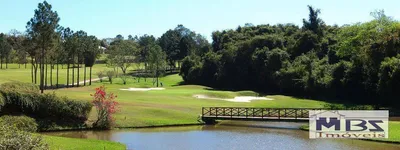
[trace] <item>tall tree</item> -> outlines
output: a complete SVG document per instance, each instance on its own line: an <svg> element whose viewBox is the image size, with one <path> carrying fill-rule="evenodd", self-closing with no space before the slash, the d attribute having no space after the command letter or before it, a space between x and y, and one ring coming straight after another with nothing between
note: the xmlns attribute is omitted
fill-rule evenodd
<svg viewBox="0 0 400 150"><path fill-rule="evenodd" d="M60 62L61 64L66 61L66 56L67 56L66 52L64 48L63 42L63 32L65 28L60 26L57 30L57 35L58 33L57 39L55 43L56 43L54 47L54 52L52 57L52 61L53 63L51 69L53 70L54 68L54 64L56 67L56 88L60 87L59 86L59 66ZM51 76L51 86L52 84L52 79L54 79ZM51 75L52 76L52 72Z"/></svg>
<svg viewBox="0 0 400 150"><path fill-rule="evenodd" d="M155 44L154 44L152 45L151 45L149 53L149 67L152 71L156 80L156 84L158 88L159 85L159 76L165 71L166 61L166 56L165 52L163 52L160 46Z"/></svg>
<svg viewBox="0 0 400 150"><path fill-rule="evenodd" d="M66 28L62 30L61 38L62 40L62 45L63 53L62 53L59 55L61 60L63 61L60 61L67 64L67 73L66 86L69 87L70 81L69 83L70 76L69 78L70 72L70 65L73 61L74 52L75 46L73 36L74 32L69 28ZM73 85L73 82L72 83Z"/></svg>
<svg viewBox="0 0 400 150"><path fill-rule="evenodd" d="M321 29L324 24L324 23L321 18L318 17L318 16L321 12L320 13L320 9L316 9L309 5L308 6L309 12L309 16L308 20L304 19L303 20L303 26L304 28L312 31L316 34L318 35L322 35L322 29Z"/></svg>
<svg viewBox="0 0 400 150"><path fill-rule="evenodd" d="M85 44L86 44L85 41L87 37L87 33L81 30L76 32L75 32L73 36L74 36L76 46L75 47L74 53L76 54L76 58L77 66L76 65L77 71L77 85L79 88L80 76L80 63L81 65L84 61L84 57L83 53L84 53L86 47Z"/></svg>
<svg viewBox="0 0 400 150"><path fill-rule="evenodd" d="M41 66L40 85L41 93L43 93L44 87L44 64L45 54L50 50L53 45L53 41L57 35L56 32L57 27L59 26L58 23L61 20L58 16L57 12L52 10L52 6L46 1L42 2L44 3L40 3L39 2L38 7L35 11L34 17L28 22L26 28L27 28L27 32L32 38L37 45L40 50L41 48L40 56Z"/></svg>
<svg viewBox="0 0 400 150"><path fill-rule="evenodd" d="M7 38L5 34L1 33L0 34L0 69L3 69L3 63L5 59L6 61L9 56L12 49L12 46L7 42Z"/></svg>
<svg viewBox="0 0 400 150"><path fill-rule="evenodd" d="M148 68L146 68L148 65L148 59L150 48L152 45L156 44L156 40L154 36L145 34L146 35L142 35L144 36L139 37L138 42L140 47L139 49L139 53L138 62L144 64L145 70Z"/></svg>
<svg viewBox="0 0 400 150"><path fill-rule="evenodd" d="M23 47L23 41L25 37L22 33L14 29L8 33L8 41L12 47L16 54L17 63L19 64L19 69L21 64L25 64L25 68L26 67L27 59L27 53Z"/></svg>
<svg viewBox="0 0 400 150"><path fill-rule="evenodd" d="M161 36L158 41L159 41L159 44L162 49L166 54L167 56L168 64L173 67L175 67L175 63L179 60L180 60L179 53L180 55L180 48L179 43L180 45L181 37L180 32L179 32L175 30L169 30Z"/></svg>
<svg viewBox="0 0 400 150"><path fill-rule="evenodd" d="M173 30L169 30L161 36L158 40L158 42L164 52L166 53L167 57L168 63L171 67L175 67L177 61L179 66L182 59L192 53L196 53L202 50L201 49L200 47L205 48L204 45L204 40L207 41L200 35L198 35L194 32L180 24Z"/></svg>
<svg viewBox="0 0 400 150"><path fill-rule="evenodd" d="M120 34L118 34L115 38L116 41L120 41L124 40L124 37Z"/></svg>
<svg viewBox="0 0 400 150"><path fill-rule="evenodd" d="M37 73L39 57L39 53L40 53L34 41L31 36L26 36L23 41L22 43L24 50L25 51L27 52L31 59L31 71L32 83L37 84Z"/></svg>
<svg viewBox="0 0 400 150"><path fill-rule="evenodd" d="M195 53L193 54L200 56L204 56L207 52L211 51L211 45L205 37L199 34L197 34L194 39L195 44L195 48L194 51L195 52L190 52L189 56L191 53Z"/></svg>
<svg viewBox="0 0 400 150"><path fill-rule="evenodd" d="M85 51L83 55L84 55L84 59L85 69L86 71L86 67L90 67L89 76L89 85L91 85L92 75L92 68L95 63L96 59L99 55L100 53L100 49L98 48L100 44L100 43L96 37L94 36L88 36L85 40L85 47L86 45ZM86 76L86 73L85 74ZM86 77L85 78L86 80Z"/></svg>

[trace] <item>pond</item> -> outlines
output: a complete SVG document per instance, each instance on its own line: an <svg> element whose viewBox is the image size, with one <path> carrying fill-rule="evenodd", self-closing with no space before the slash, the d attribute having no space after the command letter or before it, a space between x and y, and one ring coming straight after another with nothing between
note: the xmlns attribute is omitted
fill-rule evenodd
<svg viewBox="0 0 400 150"><path fill-rule="evenodd" d="M302 124L298 123L272 122L253 122L227 121L217 125L174 127L153 128L133 129L125 129L105 131L77 131L55 132L42 133L49 135L78 138L106 140L119 142L126 144L128 149L152 149L183 150L194 149L198 150L213 149L291 149L302 149L306 150L313 149L339 149L364 150L368 149L391 150L400 150L400 144L391 144L367 141L346 139L308 139L308 132L296 129Z"/></svg>

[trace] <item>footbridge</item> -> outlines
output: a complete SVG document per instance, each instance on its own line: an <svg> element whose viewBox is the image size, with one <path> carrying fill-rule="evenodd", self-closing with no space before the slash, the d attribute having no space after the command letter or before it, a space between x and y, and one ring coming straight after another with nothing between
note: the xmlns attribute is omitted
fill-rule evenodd
<svg viewBox="0 0 400 150"><path fill-rule="evenodd" d="M323 110L320 108L259 108L253 107L255 108L249 107L203 107L202 110L201 120L207 124L212 124L219 120L233 120L256 121L276 121L297 122L305 122L309 121L309 110Z"/></svg>

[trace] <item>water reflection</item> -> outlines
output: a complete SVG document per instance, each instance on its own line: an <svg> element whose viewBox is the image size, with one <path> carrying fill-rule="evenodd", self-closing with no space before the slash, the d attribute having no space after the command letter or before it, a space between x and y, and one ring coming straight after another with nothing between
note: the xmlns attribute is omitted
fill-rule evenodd
<svg viewBox="0 0 400 150"><path fill-rule="evenodd" d="M309 139L307 131L295 130L303 124L297 123L271 122L237 122L229 121L213 126L198 126L176 127L157 128L137 129L126 129L106 131L77 131L63 132L45 133L52 135L68 137L107 140L120 142L126 144L129 149L197 149L201 150L208 149L293 149L359 149L361 150L370 149L400 150L400 145L374 142L357 140L341 139Z"/></svg>

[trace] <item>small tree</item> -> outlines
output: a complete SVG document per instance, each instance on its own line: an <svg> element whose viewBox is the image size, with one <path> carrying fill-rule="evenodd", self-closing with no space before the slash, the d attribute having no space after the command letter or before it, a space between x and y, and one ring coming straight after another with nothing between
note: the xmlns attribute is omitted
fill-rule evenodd
<svg viewBox="0 0 400 150"><path fill-rule="evenodd" d="M96 73L98 74L97 75L100 80L101 83L104 76L105 77L104 71L100 71Z"/></svg>
<svg viewBox="0 0 400 150"><path fill-rule="evenodd" d="M117 112L118 108L117 107L118 103L114 100L118 97L112 93L107 94L104 86L99 86L101 87L97 88L95 94L91 94L92 97L93 95L93 100L92 102L96 108L97 110L97 118L96 122L93 123L93 127L101 129L110 129L114 124L115 119L111 116Z"/></svg>
<svg viewBox="0 0 400 150"><path fill-rule="evenodd" d="M121 80L122 80L124 85L126 85L127 81L129 77L128 75L120 75Z"/></svg>
<svg viewBox="0 0 400 150"><path fill-rule="evenodd" d="M115 75L115 71L111 70L110 70L106 72L106 74L109 80L110 84L112 84L112 79Z"/></svg>
<svg viewBox="0 0 400 150"><path fill-rule="evenodd" d="M120 42L115 42L114 44L110 46L109 50L109 54L107 58L107 60L110 66L122 68L121 69L124 75L125 74L126 74L127 69L133 65L135 59L134 54L137 53L137 44L133 41L118 41Z"/></svg>

